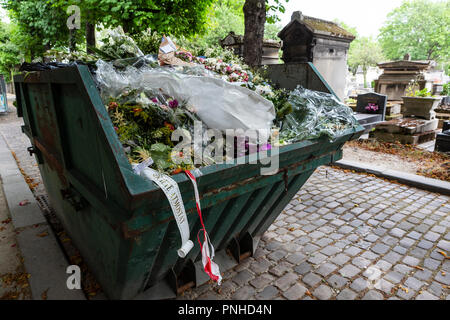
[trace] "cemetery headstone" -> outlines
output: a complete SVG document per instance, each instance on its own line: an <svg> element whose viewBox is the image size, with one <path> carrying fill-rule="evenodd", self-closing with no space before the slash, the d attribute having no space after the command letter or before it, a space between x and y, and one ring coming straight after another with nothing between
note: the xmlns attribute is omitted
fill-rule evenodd
<svg viewBox="0 0 450 320"><path fill-rule="evenodd" d="M387 96L375 93L368 93L366 94L362 94L357 96L357 104L356 111L357 113L372 114L377 114L382 116L381 121L385 121L385 116L387 100Z"/></svg>

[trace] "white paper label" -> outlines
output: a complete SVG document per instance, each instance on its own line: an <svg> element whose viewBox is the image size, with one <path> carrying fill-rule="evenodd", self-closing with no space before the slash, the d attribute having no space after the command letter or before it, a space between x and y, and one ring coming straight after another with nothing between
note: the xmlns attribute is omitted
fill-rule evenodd
<svg viewBox="0 0 450 320"><path fill-rule="evenodd" d="M170 177L150 168L146 168L141 171L140 175L156 183L162 190L165 194L169 202L181 235L182 244L181 248L177 252L180 258L185 258L194 245L194 243L189 239L190 233L188 221L180 191L177 183Z"/></svg>

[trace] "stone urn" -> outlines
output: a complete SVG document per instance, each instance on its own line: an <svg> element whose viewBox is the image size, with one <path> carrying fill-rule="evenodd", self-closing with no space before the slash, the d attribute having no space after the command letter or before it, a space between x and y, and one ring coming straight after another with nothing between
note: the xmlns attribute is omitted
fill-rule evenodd
<svg viewBox="0 0 450 320"><path fill-rule="evenodd" d="M440 102L442 98L428 97L407 97L402 97L404 103L402 112L404 117L414 116L430 120L434 119L435 115L434 109L436 109Z"/></svg>

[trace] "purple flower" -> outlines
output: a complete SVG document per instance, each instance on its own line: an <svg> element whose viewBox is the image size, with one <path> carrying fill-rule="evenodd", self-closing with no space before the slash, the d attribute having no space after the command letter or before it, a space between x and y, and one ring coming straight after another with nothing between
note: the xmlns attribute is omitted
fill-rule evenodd
<svg viewBox="0 0 450 320"><path fill-rule="evenodd" d="M266 143L268 144L264 144L259 147L259 150L262 151L267 151L272 149L272 147L270 143Z"/></svg>
<svg viewBox="0 0 450 320"><path fill-rule="evenodd" d="M151 101L155 103L159 103L158 102L157 98L152 98Z"/></svg>
<svg viewBox="0 0 450 320"><path fill-rule="evenodd" d="M374 112L378 111L379 108L378 105L372 104L374 103L369 103L368 106L365 107L365 110L372 112Z"/></svg>
<svg viewBox="0 0 450 320"><path fill-rule="evenodd" d="M173 109L178 107L179 105L178 101L175 99L169 102L169 107Z"/></svg>

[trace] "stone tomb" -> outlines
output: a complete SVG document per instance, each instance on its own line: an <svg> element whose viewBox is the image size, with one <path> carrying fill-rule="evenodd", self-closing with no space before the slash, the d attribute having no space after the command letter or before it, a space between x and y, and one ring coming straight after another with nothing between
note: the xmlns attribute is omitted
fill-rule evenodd
<svg viewBox="0 0 450 320"><path fill-rule="evenodd" d="M443 128L443 123L446 121L450 120L450 105L442 104L439 107L434 110L436 113L436 118L439 119L439 123L438 128Z"/></svg>
<svg viewBox="0 0 450 320"><path fill-rule="evenodd" d="M388 101L386 107L385 119L388 121L390 120L397 119L401 119L403 116L401 112L403 101Z"/></svg>
<svg viewBox="0 0 450 320"><path fill-rule="evenodd" d="M430 120L411 118L407 118L403 119L396 119L380 123L376 126L375 130L370 133L370 137L380 141L391 142L398 142L405 144L415 145L424 143L435 139L439 120L438 119Z"/></svg>

